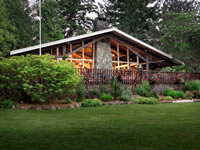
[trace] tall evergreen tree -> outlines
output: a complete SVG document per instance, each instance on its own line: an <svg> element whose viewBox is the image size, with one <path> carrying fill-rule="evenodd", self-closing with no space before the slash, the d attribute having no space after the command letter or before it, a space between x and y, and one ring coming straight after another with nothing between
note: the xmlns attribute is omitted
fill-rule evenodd
<svg viewBox="0 0 200 150"><path fill-rule="evenodd" d="M65 37L70 37L75 35L79 35L91 30L93 24L92 23L92 19L88 17L87 18L87 13L89 13L95 11L95 9L94 0L57 0L60 6L60 12L64 17L65 21L63 25L63 26Z"/></svg>
<svg viewBox="0 0 200 150"><path fill-rule="evenodd" d="M120 29L138 38L147 42L151 42L149 41L150 39L148 33L149 27L153 22L156 17L156 5L154 6L148 7L148 5L154 0L133 0L135 1L129 0L108 0L106 4L106 9L105 11L107 20Z"/></svg>
<svg viewBox="0 0 200 150"><path fill-rule="evenodd" d="M10 0L4 0L8 15L8 17L12 25L16 27L16 29L17 29L15 33L16 35L17 47L15 48L21 48L29 46L34 45L38 42L34 40L36 37L36 33L37 35L36 29L34 25L35 18L31 15L33 14L28 0L14 0L16 1Z"/></svg>
<svg viewBox="0 0 200 150"><path fill-rule="evenodd" d="M1 13L0 18L0 56L7 56L9 54L10 50L15 49L16 47L16 42L14 33L16 32L16 28L13 26L11 24L8 19L7 12L6 8L5 7L4 0L0 0L0 15Z"/></svg>
<svg viewBox="0 0 200 150"><path fill-rule="evenodd" d="M44 0L42 4L42 43L44 43L52 41L59 40L64 38L64 30L63 26L65 21L64 22L64 17L60 12L59 3L54 0Z"/></svg>

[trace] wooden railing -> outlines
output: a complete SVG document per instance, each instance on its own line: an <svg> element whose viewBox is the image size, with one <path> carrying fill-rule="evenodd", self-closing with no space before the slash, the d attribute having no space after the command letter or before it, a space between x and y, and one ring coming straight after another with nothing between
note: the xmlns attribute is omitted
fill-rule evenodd
<svg viewBox="0 0 200 150"><path fill-rule="evenodd" d="M78 69L79 74L84 76L86 81L86 84L105 84L109 81L115 78L115 77L119 79L120 80L122 84L136 84L140 83L144 80L150 80L153 75L155 75L157 76L159 80L155 83L164 84L172 84L176 83L178 77L180 77L184 79L184 81L193 80L200 80L200 73L194 73L174 72L164 72L148 71L144 71L124 70L114 70L96 69Z"/></svg>

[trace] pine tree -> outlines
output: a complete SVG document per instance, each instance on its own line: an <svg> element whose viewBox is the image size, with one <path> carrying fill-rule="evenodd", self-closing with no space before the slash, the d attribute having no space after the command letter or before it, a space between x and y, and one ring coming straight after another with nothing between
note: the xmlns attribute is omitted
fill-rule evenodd
<svg viewBox="0 0 200 150"><path fill-rule="evenodd" d="M10 50L15 49L16 47L16 42L14 33L16 32L16 28L13 26L11 24L8 20L7 12L5 7L4 0L0 0L0 15L1 13L0 18L0 56L5 56L9 55Z"/></svg>

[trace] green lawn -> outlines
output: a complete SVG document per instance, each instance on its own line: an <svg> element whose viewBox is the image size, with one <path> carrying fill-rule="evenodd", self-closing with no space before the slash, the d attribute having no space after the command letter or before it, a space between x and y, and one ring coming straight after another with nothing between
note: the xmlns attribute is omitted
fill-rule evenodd
<svg viewBox="0 0 200 150"><path fill-rule="evenodd" d="M0 150L24 150L26 149L35 150L39 149L44 150L55 150L53 149L63 150L143 150L200 150L200 103L192 103L190 104L171 104L149 105L130 105L110 106L106 106L99 108L82 108L66 110L48 111L22 110L10 110L0 109Z"/></svg>

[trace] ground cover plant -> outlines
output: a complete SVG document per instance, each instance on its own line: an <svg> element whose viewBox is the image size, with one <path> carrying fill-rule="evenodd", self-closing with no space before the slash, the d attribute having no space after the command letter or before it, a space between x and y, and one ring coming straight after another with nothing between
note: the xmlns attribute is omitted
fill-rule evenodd
<svg viewBox="0 0 200 150"><path fill-rule="evenodd" d="M186 103L184 104L171 104L149 105L123 105L107 106L95 108L81 108L65 110L46 111L22 110L0 109L0 145L2 150L21 150L25 149L40 150L48 149L51 150L59 150L63 149L72 150L150 150L199 150L200 148L199 140L200 130L200 103Z"/></svg>
<svg viewBox="0 0 200 150"><path fill-rule="evenodd" d="M133 99L133 101L139 104L159 104L159 103L158 99L157 99L153 97L137 97Z"/></svg>
<svg viewBox="0 0 200 150"><path fill-rule="evenodd" d="M96 99L87 99L82 102L82 107L98 107L102 106L102 102L100 100Z"/></svg>
<svg viewBox="0 0 200 150"><path fill-rule="evenodd" d="M172 101L174 100L171 96L167 96L162 99Z"/></svg>
<svg viewBox="0 0 200 150"><path fill-rule="evenodd" d="M185 95L183 91L178 91L170 89L166 89L164 92L165 97L166 96L170 96L174 98L180 98L184 99L185 97Z"/></svg>
<svg viewBox="0 0 200 150"><path fill-rule="evenodd" d="M111 94L105 94L105 93L101 95L100 98L102 101L111 101L113 98Z"/></svg>
<svg viewBox="0 0 200 150"><path fill-rule="evenodd" d="M120 96L120 100L127 101L131 100L132 96L132 95L131 91L128 90L124 92L123 95Z"/></svg>

